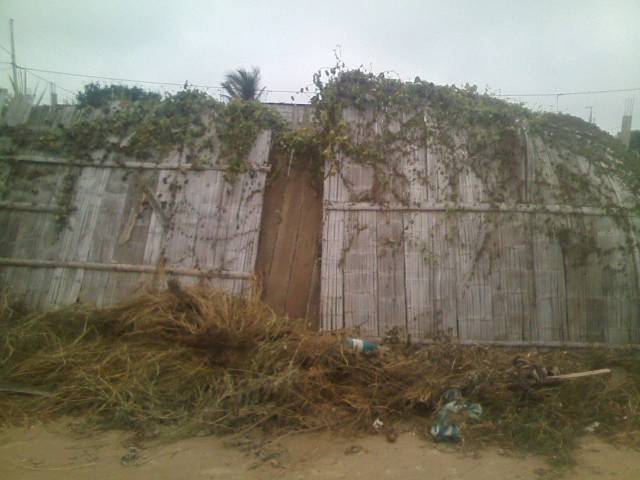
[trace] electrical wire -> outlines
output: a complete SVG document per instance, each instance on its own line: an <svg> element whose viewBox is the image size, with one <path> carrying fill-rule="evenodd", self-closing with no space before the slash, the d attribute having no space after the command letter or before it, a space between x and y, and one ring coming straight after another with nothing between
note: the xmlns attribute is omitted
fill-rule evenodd
<svg viewBox="0 0 640 480"><path fill-rule="evenodd" d="M18 66L17 68L27 71L45 73L57 75L61 75L80 78L87 78L112 81L167 86L183 87L185 83L170 82L134 79L119 77L104 76L87 74L83 74L61 71L36 68L30 67ZM299 90L271 90L267 89L264 91L271 93L307 94L311 95L315 92L302 92ZM191 87L224 90L224 88L220 85L192 84L188 83ZM0 62L1 63L10 63L8 62Z"/></svg>
<svg viewBox="0 0 640 480"><path fill-rule="evenodd" d="M0 44L0 48L10 55L11 55L11 51L6 47L4 45Z"/></svg>
<svg viewBox="0 0 640 480"><path fill-rule="evenodd" d="M495 94L492 96L499 97L549 97L566 96L577 95L600 94L614 93L631 92L640 91L640 87L636 88L618 89L601 90L585 91L567 92L547 93L536 93L514 94Z"/></svg>
<svg viewBox="0 0 640 480"><path fill-rule="evenodd" d="M93 79L154 85L182 87L185 83L159 81L135 79L120 77L104 76L88 74L84 74L55 70L51 70L32 67L18 66L16 67L30 72L36 72L82 78L89 78ZM507 97L511 98L526 97L553 97L583 95L588 95L631 92L640 92L640 87L635 88L614 89L600 90L593 90L562 92L530 93L510 94L493 94L494 97ZM311 91L289 90L273 90L265 89L265 92L274 93L302 94L311 95L317 92ZM198 88L225 90L222 85L190 84L189 85ZM3 65L11 63L2 61ZM0 44L0 48L7 49Z"/></svg>
<svg viewBox="0 0 640 480"><path fill-rule="evenodd" d="M55 82L54 82L49 79L43 77L32 72L28 70L24 70L28 73L36 78L37 78L48 83L53 83L57 86L55 87L58 88L64 91L73 95L77 93L60 85Z"/></svg>

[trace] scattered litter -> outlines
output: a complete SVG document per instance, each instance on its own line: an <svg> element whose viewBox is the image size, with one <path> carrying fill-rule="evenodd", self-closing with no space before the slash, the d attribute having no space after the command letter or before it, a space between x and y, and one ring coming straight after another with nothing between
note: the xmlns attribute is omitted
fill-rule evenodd
<svg viewBox="0 0 640 480"><path fill-rule="evenodd" d="M10 423L20 419L54 418L71 414L92 414L89 423L133 430L141 441L177 432L186 435L239 432L249 436L263 431L268 438L298 432L331 429L377 432L391 442L398 437L392 426L400 421L421 422L428 417L436 421L424 424L430 437L454 441L462 436L466 442L494 443L569 461L574 441L596 419L612 431L629 432L640 429L640 420L634 409L640 398L640 358L637 351L627 349L546 351L459 345L449 340L424 346L397 344L381 355L360 353L372 347L353 334L354 348L347 348L342 332L310 332L304 324L276 315L256 297L238 298L200 286L175 288L162 292L144 292L119 305L101 309L79 304L46 313L30 312L9 301L0 301L0 361L3 365L3 385L26 385L56 392L51 397L29 401L0 393L0 422ZM265 446L247 446L252 458L267 466L273 459L286 466L286 459L272 456ZM547 365L545 378L522 381L521 369L515 365ZM612 364L626 372L613 390L605 387L610 370L590 370ZM463 423L481 416L482 422L467 429ZM441 400L442 392L453 386L458 388ZM134 452L122 461L129 462L136 456ZM527 360L514 362L516 354ZM550 382L553 388L537 388Z"/></svg>
<svg viewBox="0 0 640 480"><path fill-rule="evenodd" d="M386 425L378 418L371 424L376 433L383 433L385 436L388 442L393 443L397 440L398 436L397 430L391 425Z"/></svg>
<svg viewBox="0 0 640 480"><path fill-rule="evenodd" d="M601 424L597 421L594 421L594 422L586 427L584 428L585 432L590 433L594 433L598 428L600 425Z"/></svg>
<svg viewBox="0 0 640 480"><path fill-rule="evenodd" d="M373 427L376 432L380 432L384 426L384 423L378 418L376 418L372 425Z"/></svg>
<svg viewBox="0 0 640 480"><path fill-rule="evenodd" d="M542 366L532 362L522 356L516 356L513 361L513 365L516 367L519 377L523 380L529 382L540 382L548 377L560 375L560 371L557 366L550 367Z"/></svg>
<svg viewBox="0 0 640 480"><path fill-rule="evenodd" d="M443 396L444 406L440 408L436 414L436 418L431 428L431 434L436 441L445 441L456 442L461 440L461 425L468 419L475 420L479 420L482 414L482 409L481 405L463 400L461 393L458 389L449 389Z"/></svg>
<svg viewBox="0 0 640 480"><path fill-rule="evenodd" d="M348 447L344 450L345 455L351 455L360 453L363 451L363 447L359 445L352 445Z"/></svg>
<svg viewBox="0 0 640 480"><path fill-rule="evenodd" d="M130 446L127 453L121 457L120 463L125 466L130 465L137 462L140 456L140 451L137 447Z"/></svg>
<svg viewBox="0 0 640 480"><path fill-rule="evenodd" d="M355 338L347 337L346 342L348 347L358 352L370 352L378 350L378 344L367 340Z"/></svg>

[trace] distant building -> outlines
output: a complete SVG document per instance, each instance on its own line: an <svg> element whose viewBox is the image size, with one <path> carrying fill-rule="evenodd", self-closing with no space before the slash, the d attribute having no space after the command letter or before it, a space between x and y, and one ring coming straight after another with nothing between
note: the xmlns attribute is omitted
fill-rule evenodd
<svg viewBox="0 0 640 480"><path fill-rule="evenodd" d="M631 133L632 117L634 105L634 98L628 98L625 103L625 109L624 114L622 118L621 131L619 132L618 137L624 145L624 146L628 148L630 143Z"/></svg>

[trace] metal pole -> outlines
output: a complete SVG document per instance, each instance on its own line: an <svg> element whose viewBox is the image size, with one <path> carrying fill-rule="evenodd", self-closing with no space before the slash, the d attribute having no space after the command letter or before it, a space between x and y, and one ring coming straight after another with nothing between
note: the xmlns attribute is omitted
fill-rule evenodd
<svg viewBox="0 0 640 480"><path fill-rule="evenodd" d="M51 82L50 83L50 102L51 106L56 106L58 102L58 98L55 83Z"/></svg>
<svg viewBox="0 0 640 480"><path fill-rule="evenodd" d="M14 29L14 20L10 18L9 22L10 30L10 37L11 57L11 61L13 74L14 84L18 88L17 69L15 55Z"/></svg>

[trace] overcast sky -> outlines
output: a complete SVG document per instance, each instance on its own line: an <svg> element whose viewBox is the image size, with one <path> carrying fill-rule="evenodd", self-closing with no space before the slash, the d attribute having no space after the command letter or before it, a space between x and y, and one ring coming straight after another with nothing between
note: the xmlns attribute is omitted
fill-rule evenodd
<svg viewBox="0 0 640 480"><path fill-rule="evenodd" d="M416 76L440 84L476 84L497 93L529 93L640 88L640 0L506 0L446 1L256 0L0 0L0 47L9 48L8 18L14 18L18 65L60 71L156 81L219 85L226 71L236 67L256 65L262 68L264 84L271 90L295 90L310 84L314 70L334 63L333 50L339 44L347 66L372 68L376 72L388 70L408 81ZM592 104L598 126L613 133L619 129L625 98L636 97L634 128L640 128L640 92L559 97L559 110L585 118L589 115L585 107ZM61 97L82 87L88 80L40 72L40 76L56 81ZM526 98L531 107L555 109L556 97ZM8 87L9 65L0 64L0 85ZM269 93L266 101L290 101L290 94ZM9 61L9 55L2 48L0 60ZM38 80L30 76L30 85L35 86ZM296 102L304 102L306 97L297 95ZM46 84L40 80L40 91Z"/></svg>

